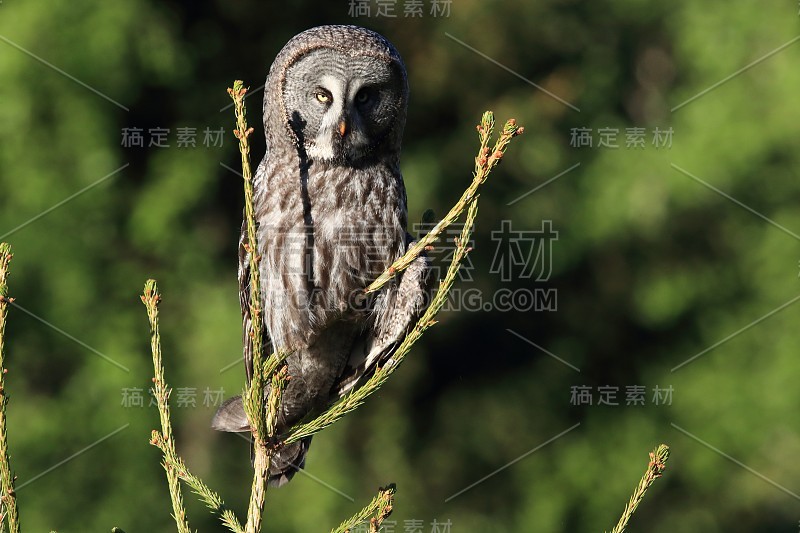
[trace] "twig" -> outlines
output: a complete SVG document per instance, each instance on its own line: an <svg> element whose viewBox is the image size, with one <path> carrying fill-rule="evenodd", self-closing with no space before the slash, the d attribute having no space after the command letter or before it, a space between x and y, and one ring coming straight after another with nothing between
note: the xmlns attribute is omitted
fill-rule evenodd
<svg viewBox="0 0 800 533"><path fill-rule="evenodd" d="M239 140L245 201L245 216L250 266L250 336L253 372L249 387L243 396L243 405L254 436L254 474L246 526L246 533L260 532L271 457L274 449L271 442L275 436L277 413L285 382L285 373L278 370L285 355L273 354L265 360L263 352L263 316L261 306L260 275L256 225L254 213L254 192L250 162L249 135L254 131L247 124L244 98L248 90L239 79L228 92L234 103L236 119L235 135ZM271 379L270 393L265 406L264 385L266 379Z"/></svg>
<svg viewBox="0 0 800 533"><path fill-rule="evenodd" d="M239 141L245 201L245 220L247 231L247 241L250 277L250 310L251 328L248 333L252 347L253 370L251 382L243 400L248 419L256 439L266 442L267 436L265 421L265 408L263 394L264 375L260 370L263 364L263 315L261 307L259 257L258 253L256 223L254 213L254 190L249 156L250 150L248 137L254 129L248 127L246 119L246 110L244 99L248 89L243 87L243 82L237 79L228 91L234 103L236 119L236 128L233 133Z"/></svg>
<svg viewBox="0 0 800 533"><path fill-rule="evenodd" d="M261 306L260 277L256 224L253 205L253 180L249 157L250 151L248 139L253 130L247 126L244 98L247 92L242 81L236 80L228 92L234 103L236 118L235 135L239 141L245 197L245 219L250 272L250 323L249 340L252 344L252 376L249 387L243 396L243 403L254 437L254 475L246 527L247 533L260 532L271 455L275 449L276 417L286 377L282 363L287 354L274 354L264 360L262 339L263 319ZM469 251L468 244L477 212L478 188L485 182L492 169L500 162L511 139L524 131L513 119L506 122L502 132L491 150L488 146L494 129L493 113L487 111L477 127L481 146L475 160L473 180L458 202L440 222L367 288L366 292L377 291L398 273L405 269L453 222L467 209L467 217L460 237L456 239L456 251L446 275L429 307L386 364L377 370L364 385L346 396L314 420L294 427L287 438L278 445L294 443L330 425L359 406L384 383L428 327L433 326L435 315L440 311L455 280L459 267ZM370 529L375 531L392 507L389 503L385 515L379 514L371 524ZM271 379L270 392L265 405L264 382ZM391 497L395 489L391 486Z"/></svg>
<svg viewBox="0 0 800 533"><path fill-rule="evenodd" d="M175 447L170 418L169 398L171 390L167 386L164 379L164 370L161 350L158 307L161 299L155 280L148 280L145 284L141 299L146 307L151 331L151 349L154 369L153 388L153 393L157 401L162 430L160 436L161 448L164 453L164 460L162 464L166 472L173 509L173 513L179 533L192 533L187 520L178 474L167 457L175 457Z"/></svg>
<svg viewBox="0 0 800 533"><path fill-rule="evenodd" d="M665 464L669 457L669 446L662 444L649 454L650 460L646 471L630 499L619 521L611 533L622 533L625 529L631 517L642 500L647 490L662 474L665 468Z"/></svg>
<svg viewBox="0 0 800 533"><path fill-rule="evenodd" d="M7 439L6 412L8 397L5 388L5 375L7 371L5 365L5 328L9 302L14 301L9 296L7 281L9 264L12 258L10 245L6 243L0 243L0 397L0 479L2 483L2 494L0 498L4 507L10 533L19 533L20 528L16 495L15 490L15 477L11 473Z"/></svg>
<svg viewBox="0 0 800 533"><path fill-rule="evenodd" d="M459 201L441 222L373 283L368 290L377 290L398 271L407 267L434 239L467 208L467 215L460 235L456 240L456 248L445 277L441 282L429 307L412 330L402 341L389 361L376 371L361 387L346 395L318 417L308 422L299 424L292 429L285 443L295 442L314 434L329 426L360 406L372 394L377 391L400 364L413 346L428 328L435 324L434 319L446 301L461 264L470 250L468 244L473 228L478 206L477 190L500 160L512 138L522 133L523 128L517 126L513 119L507 121L491 153L487 147L493 132L494 122L493 114L487 111L483 116L478 131L481 145L475 161L474 179Z"/></svg>
<svg viewBox="0 0 800 533"><path fill-rule="evenodd" d="M475 159L475 168L473 174L473 181L464 192L459 200L439 223L404 254L401 258L396 261L366 289L366 293L375 292L382 287L399 272L404 270L429 246L435 241L442 232L458 218L473 200L477 198L477 192L480 186L485 182L492 170L501 160L512 138L523 133L525 129L517 125L515 120L511 119L506 122L502 132L491 151L488 146L494 127L494 117L492 111L486 111L482 117L481 122L476 128L478 132L481 144L479 152Z"/></svg>
<svg viewBox="0 0 800 533"><path fill-rule="evenodd" d="M190 472L181 458L176 455L174 451L169 450L163 437L158 431L154 430L152 434L151 443L160 449L164 454L164 462L175 471L179 478L190 487L213 513L219 516L222 523L231 531L235 533L245 533L243 528L232 511L226 507L220 496L209 488L204 482Z"/></svg>
<svg viewBox="0 0 800 533"><path fill-rule="evenodd" d="M231 510L227 509L221 498L204 484L200 479L190 473L184 462L176 453L170 418L169 397L171 390L166 386L162 359L158 308L161 297L155 280L147 280L141 300L146 305L151 331L151 348L154 368L153 389L158 405L162 428L161 432L153 430L150 442L161 450L163 455L162 465L166 472L173 508L173 513L179 532L191 531L186 519L182 496L178 480L183 480L221 520L226 527L235 533L243 533L243 529Z"/></svg>
<svg viewBox="0 0 800 533"><path fill-rule="evenodd" d="M350 533L357 526L365 521L369 520L369 533L378 532L382 523L391 513L393 509L396 487L393 483L388 486L380 489L378 495L365 507L360 511L340 524L337 528L333 529L331 533Z"/></svg>
<svg viewBox="0 0 800 533"><path fill-rule="evenodd" d="M248 520L246 528L247 533L260 531L269 470L270 461L274 448L271 442L276 433L278 409L282 393L286 383L286 366L282 366L281 370L272 374L270 392L267 398L266 415L265 425L269 441L263 441L254 438L254 468L255 472L248 511Z"/></svg>

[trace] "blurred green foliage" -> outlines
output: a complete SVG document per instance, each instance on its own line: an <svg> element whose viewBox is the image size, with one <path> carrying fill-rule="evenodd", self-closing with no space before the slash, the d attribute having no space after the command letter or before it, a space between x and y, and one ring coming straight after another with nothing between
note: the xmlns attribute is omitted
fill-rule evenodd
<svg viewBox="0 0 800 533"><path fill-rule="evenodd" d="M138 297L145 278L156 277L163 291L162 326L168 383L195 393L196 407L172 407L178 448L188 464L240 512L245 508L251 475L246 442L210 431L204 389L238 393L244 382L240 365L219 371L239 358L241 336L235 270L241 204L239 179L219 164L239 168L226 89L237 77L258 88L281 45L301 30L323 23L354 23L378 30L394 42L407 63L412 93L402 161L413 221L429 207L444 214L470 179L477 121L486 108L527 128L484 190L468 286L490 296L500 289L555 288L558 311L449 311L379 395L314 441L304 475L268 496L266 522L270 531L314 531L332 527L367 503L380 485L397 482L396 531L409 520L452 522L451 531L596 531L613 526L639 477L648 451L661 441L671 445L673 459L632 520L631 531L797 531L800 439L797 426L800 305L791 304L754 324L798 295L799 225L800 44L791 45L672 113L675 107L798 35L798 6L788 3L627 0L616 2L459 0L446 16L433 17L427 0L422 18L389 17L350 17L348 2L267 4L243 1L5 2L0 3L0 233L15 249L10 288L19 305L89 346L91 350L14 308L8 326L10 444L24 529L71 531L167 531L174 527L158 451L147 443L158 422L155 407L124 407L124 390L149 388L151 372L146 318ZM552 274L545 283L517 276L507 282L491 272L496 244L491 235L508 219L514 230L537 230L549 219L560 238L553 245ZM580 109L576 111L457 43L450 34ZM189 495L190 523L204 532L222 530ZM578 427L449 501L449 497L578 423ZM123 170L22 228L16 227L125 165ZM145 148L122 147L122 128L143 128ZM625 148L626 127L646 129L644 148ZM598 128L617 128L619 148L598 147ZM594 147L570 146L574 128L592 128ZM169 128L168 148L148 147L150 128ZM645 406L626 405L626 386L646 386ZM197 147L176 147L178 128L197 128ZM598 386L618 387L617 406L598 405ZM591 386L593 405L572 405L572 387ZM222 147L203 146L204 129L227 131ZM653 130L672 127L672 147L654 147ZM673 389L671 406L654 404L655 386ZM512 201L579 162L579 167L517 202ZM515 332L580 369L576 372L508 331ZM260 92L250 98L250 123L260 123ZM767 218L768 222L698 181L704 181ZM773 485L713 450L711 445L772 481ZM256 127L254 160L263 155L263 136ZM128 369L108 364L95 350ZM671 370L713 346L690 364Z"/></svg>

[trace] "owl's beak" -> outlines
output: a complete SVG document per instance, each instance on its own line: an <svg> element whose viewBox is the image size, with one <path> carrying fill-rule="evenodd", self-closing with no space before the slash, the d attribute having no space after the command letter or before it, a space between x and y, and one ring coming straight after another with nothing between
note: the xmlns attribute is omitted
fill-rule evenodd
<svg viewBox="0 0 800 533"><path fill-rule="evenodd" d="M343 119L339 122L338 127L338 131L341 137L344 138L347 133L348 129L348 127L347 123L345 119Z"/></svg>

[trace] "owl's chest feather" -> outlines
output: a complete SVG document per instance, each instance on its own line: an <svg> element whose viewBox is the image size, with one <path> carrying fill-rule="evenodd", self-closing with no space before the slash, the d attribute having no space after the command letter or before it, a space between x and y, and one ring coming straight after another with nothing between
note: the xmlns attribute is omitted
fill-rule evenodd
<svg viewBox="0 0 800 533"><path fill-rule="evenodd" d="M406 230L405 194L401 177L384 165L368 168L316 167L312 166L306 176L295 174L291 180L280 173L265 173L262 208L257 214L259 221L259 240L265 253L262 268L266 292L266 307L275 309L281 303L280 321L299 323L326 324L336 316L349 315L357 319L356 304L366 287L404 251ZM287 307L287 295L293 296Z"/></svg>

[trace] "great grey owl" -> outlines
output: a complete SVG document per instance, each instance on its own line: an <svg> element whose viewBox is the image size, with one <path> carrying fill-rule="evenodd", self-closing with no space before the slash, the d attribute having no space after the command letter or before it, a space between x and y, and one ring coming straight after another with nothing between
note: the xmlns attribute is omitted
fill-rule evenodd
<svg viewBox="0 0 800 533"><path fill-rule="evenodd" d="M319 413L370 375L378 365L390 363L392 352L428 305L431 277L428 261L423 255L374 297L365 297L364 289L406 251L412 239L407 232L406 192L399 168L400 147L408 100L408 84L404 63L392 44L375 32L355 26L321 26L302 32L289 41L274 60L266 80L263 112L267 151L255 174L254 183L265 331L265 351L291 351L287 361L289 379L278 412L278 432L283 432L302 419ZM252 375L249 302L249 259L244 225L239 250L240 301L244 319L244 359L248 382ZM311 438L279 449L270 466L270 484L281 486L303 465ZM226 401L216 413L212 426L221 431L245 432L250 430L239 396Z"/></svg>

